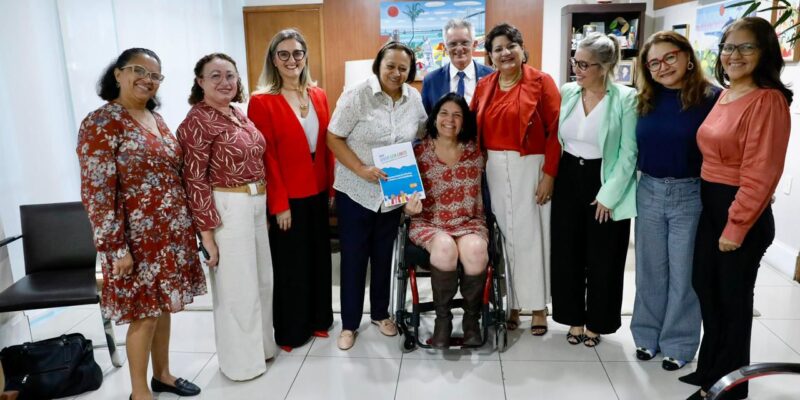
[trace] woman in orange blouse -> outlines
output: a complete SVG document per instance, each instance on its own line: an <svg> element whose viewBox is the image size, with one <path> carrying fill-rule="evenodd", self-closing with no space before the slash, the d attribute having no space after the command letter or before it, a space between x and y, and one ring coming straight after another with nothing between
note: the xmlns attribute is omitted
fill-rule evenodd
<svg viewBox="0 0 800 400"><path fill-rule="evenodd" d="M726 28L719 45L720 55L715 67L716 78L726 88L698 131L697 140L703 159L701 174L701 196L703 207L696 237L694 261L693 285L700 302L704 331L696 372L679 379L702 387L688 399L703 399L710 387L724 375L749 364L754 287L761 258L773 239L775 232L770 200L782 173L789 139L790 125L789 105L793 95L779 79L784 64L774 29L765 19L748 16ZM748 393L747 382L735 387L726 398L745 399Z"/></svg>
<svg viewBox="0 0 800 400"><path fill-rule="evenodd" d="M561 151L557 133L561 98L557 87L550 76L525 64L526 56L521 31L508 24L501 24L494 27L486 36L485 48L496 71L478 82L471 107L476 112L479 141L488 154L486 171L492 209L505 239L505 245L510 261L509 270L513 280L509 307L511 311L508 323L509 329L515 329L519 323L519 312L521 308L533 310L531 333L539 337L547 332L546 307L550 297L550 202Z"/></svg>
<svg viewBox="0 0 800 400"><path fill-rule="evenodd" d="M275 278L275 337L277 344L286 351L304 345L312 336L329 337L327 332L333 321L331 290L332 273L328 218L329 189L332 183L332 158L326 144L329 110L325 93L310 77L306 42L300 33L291 28L276 33L269 44L258 90L251 98L248 113L266 139L267 145L264 159L267 175L267 199L270 218L270 240Z"/></svg>

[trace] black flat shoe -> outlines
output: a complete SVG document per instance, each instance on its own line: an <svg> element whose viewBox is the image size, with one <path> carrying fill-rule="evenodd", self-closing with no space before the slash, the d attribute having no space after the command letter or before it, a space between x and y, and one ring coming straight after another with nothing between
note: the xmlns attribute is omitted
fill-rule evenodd
<svg viewBox="0 0 800 400"><path fill-rule="evenodd" d="M678 380L685 383L696 386L702 386L702 383L697 373L696 372L692 372L692 373L679 377Z"/></svg>
<svg viewBox="0 0 800 400"><path fill-rule="evenodd" d="M201 390L198 386L182 378L177 378L175 382L175 386L168 385L154 378L151 379L151 388L153 392L167 392L182 396L195 396L200 394Z"/></svg>

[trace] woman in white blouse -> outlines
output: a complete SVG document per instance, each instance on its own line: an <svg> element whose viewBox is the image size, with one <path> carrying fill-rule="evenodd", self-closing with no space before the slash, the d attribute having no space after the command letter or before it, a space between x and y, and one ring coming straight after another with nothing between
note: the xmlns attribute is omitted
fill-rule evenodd
<svg viewBox="0 0 800 400"><path fill-rule="evenodd" d="M353 346L362 315L367 265L371 265L370 284L370 319L385 336L395 336L398 330L388 314L392 243L398 228L402 210L399 206L387 207L382 205L383 201L378 181L387 177L373 162L371 149L393 144L413 141L422 131L427 116L419 92L406 83L413 81L416 73L416 60L412 50L400 42L389 42L380 49L373 63L373 76L340 97L328 128L327 143L336 158L334 187L341 249L341 307L342 331L337 343L340 349L347 350Z"/></svg>

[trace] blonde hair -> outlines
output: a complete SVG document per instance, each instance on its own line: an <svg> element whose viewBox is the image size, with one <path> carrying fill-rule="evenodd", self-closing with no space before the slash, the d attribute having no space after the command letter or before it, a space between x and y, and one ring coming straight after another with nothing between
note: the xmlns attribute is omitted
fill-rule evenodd
<svg viewBox="0 0 800 400"><path fill-rule="evenodd" d="M278 45L285 40L293 39L300 43L306 54L306 63L301 73L299 80L301 91L305 91L309 86L316 86L316 82L310 76L307 44L299 30L292 28L282 30L275 34L271 40L266 52L264 65L259 78L256 91L252 94L270 93L268 94L279 94L284 83L276 66L273 60Z"/></svg>
<svg viewBox="0 0 800 400"><path fill-rule="evenodd" d="M577 46L581 49L585 49L589 51L597 62L605 70L605 74L606 81L614 81L615 70L620 58L620 47L616 38L612 35L605 35L597 32L593 32L586 36Z"/></svg>

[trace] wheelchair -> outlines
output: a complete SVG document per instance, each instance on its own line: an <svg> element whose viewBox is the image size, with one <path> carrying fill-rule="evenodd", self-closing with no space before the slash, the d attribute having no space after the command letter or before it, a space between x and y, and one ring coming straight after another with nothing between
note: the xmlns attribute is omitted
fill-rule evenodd
<svg viewBox="0 0 800 400"><path fill-rule="evenodd" d="M434 311L433 302L420 302L418 278L430 278L430 255L426 250L413 244L408 237L410 218L404 215L404 219L399 228L394 244L392 259L391 301L390 308L394 313L394 317L401 339L401 351L410 352L418 348L431 348L430 339L422 340L420 332L421 313ZM507 256L504 250L502 235L490 210L490 205L486 199L488 192L484 191L484 203L487 215L487 226L489 230L489 262L487 268L482 300L481 319L482 344L474 348L481 348L487 344L490 328L494 334L494 349L501 352L505 350L508 342L506 323L508 310L509 279L506 279ZM449 349L470 348L463 345L463 338L452 336ZM451 309L462 308L464 299L453 298L450 305ZM407 296L410 291L411 298L410 311L407 307ZM459 262L459 275L464 274Z"/></svg>

